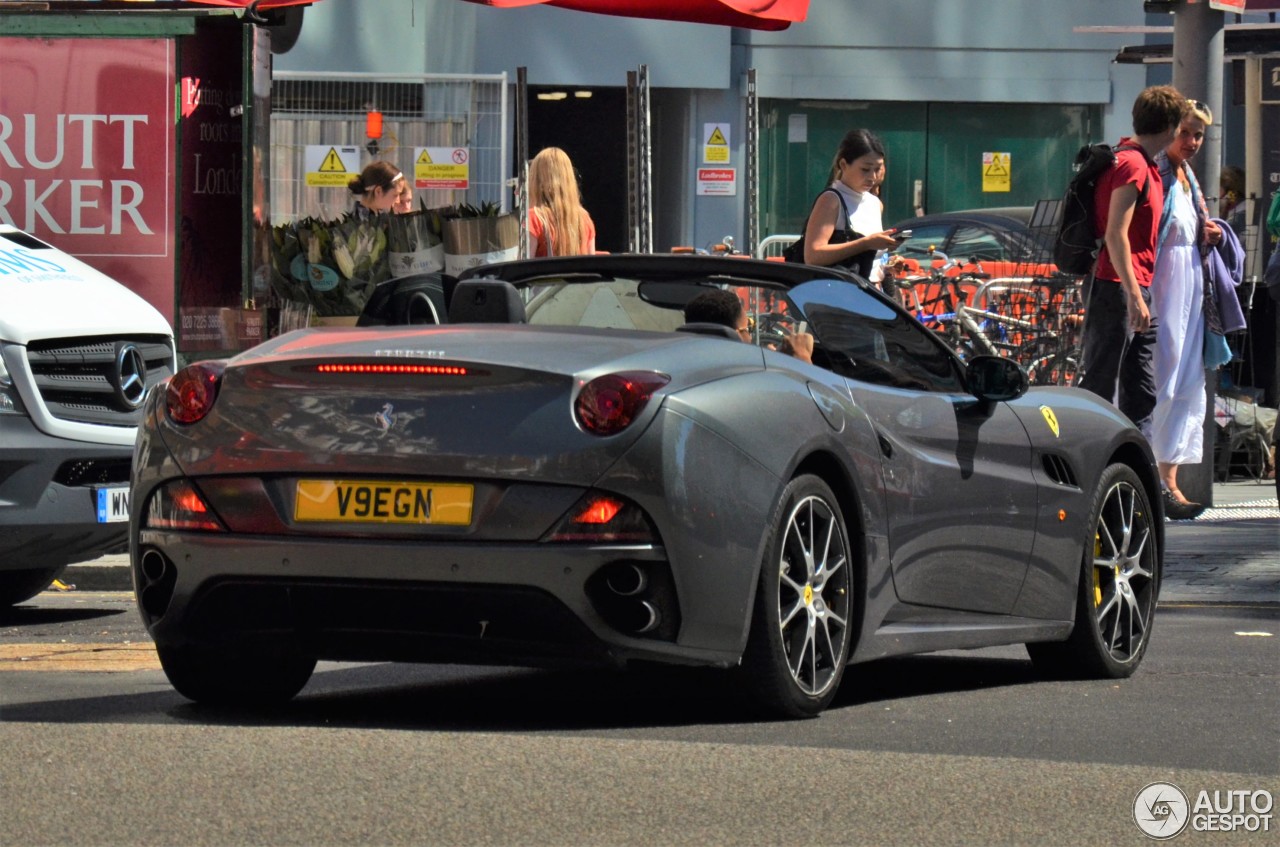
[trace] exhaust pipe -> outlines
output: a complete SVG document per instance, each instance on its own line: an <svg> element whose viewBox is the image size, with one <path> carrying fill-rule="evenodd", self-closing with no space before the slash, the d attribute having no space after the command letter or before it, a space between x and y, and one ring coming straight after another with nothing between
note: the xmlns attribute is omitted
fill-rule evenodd
<svg viewBox="0 0 1280 847"><path fill-rule="evenodd" d="M139 603L143 610L153 618L159 618L163 616L172 598L176 582L176 570L168 558L156 548L148 548L142 554L139 560L140 579Z"/></svg>
<svg viewBox="0 0 1280 847"><path fill-rule="evenodd" d="M629 597L641 593L647 587L648 581L646 574L641 568L634 564L628 564L613 568L609 573L606 579L606 584L609 589L618 596Z"/></svg>
<svg viewBox="0 0 1280 847"><path fill-rule="evenodd" d="M140 561L141 572L148 585L161 582L168 571L169 563L165 556L153 548L149 548L143 554Z"/></svg>

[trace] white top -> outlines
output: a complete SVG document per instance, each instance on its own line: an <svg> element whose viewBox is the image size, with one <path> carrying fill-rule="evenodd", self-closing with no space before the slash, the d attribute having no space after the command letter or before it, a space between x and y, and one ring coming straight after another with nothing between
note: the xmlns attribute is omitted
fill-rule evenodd
<svg viewBox="0 0 1280 847"><path fill-rule="evenodd" d="M853 231L863 236L883 231L882 215L883 204L879 197L869 193L856 192L837 179L830 187L838 192L843 199L849 213L849 225Z"/></svg>

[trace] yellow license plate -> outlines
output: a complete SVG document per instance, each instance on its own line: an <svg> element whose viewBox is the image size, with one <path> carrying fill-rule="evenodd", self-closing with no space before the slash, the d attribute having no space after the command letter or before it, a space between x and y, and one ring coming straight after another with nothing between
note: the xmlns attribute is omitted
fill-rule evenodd
<svg viewBox="0 0 1280 847"><path fill-rule="evenodd" d="M468 484L403 482L370 480L304 480L297 482L294 519L300 522L384 523L434 525L470 525L474 487Z"/></svg>

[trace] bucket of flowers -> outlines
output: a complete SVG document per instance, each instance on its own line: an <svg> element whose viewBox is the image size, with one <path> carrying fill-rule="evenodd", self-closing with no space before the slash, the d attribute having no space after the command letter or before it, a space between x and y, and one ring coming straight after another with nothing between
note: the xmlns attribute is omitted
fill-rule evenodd
<svg viewBox="0 0 1280 847"><path fill-rule="evenodd" d="M308 218L273 228L273 286L280 299L297 307L302 304L310 307L313 325L336 324L354 324L378 283L390 277L387 243L387 221L375 219L361 220L350 213L338 221L330 221Z"/></svg>

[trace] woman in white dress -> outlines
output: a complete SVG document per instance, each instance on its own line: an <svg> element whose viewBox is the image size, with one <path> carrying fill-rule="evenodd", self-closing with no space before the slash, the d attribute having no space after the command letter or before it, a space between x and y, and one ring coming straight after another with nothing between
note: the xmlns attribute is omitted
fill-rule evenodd
<svg viewBox="0 0 1280 847"><path fill-rule="evenodd" d="M1204 280L1201 245L1215 243L1222 237L1216 225L1207 220L1207 209L1188 161L1199 151L1212 117L1207 105L1191 100L1192 110L1183 120L1173 141L1157 158L1165 188L1165 203L1160 225L1157 257L1152 285L1152 309L1159 322L1155 360L1157 399L1149 435L1162 481L1166 516L1177 519L1193 518L1203 511L1203 505L1188 501L1177 486L1178 466L1197 463L1203 458L1203 436L1206 407L1204 357Z"/></svg>

